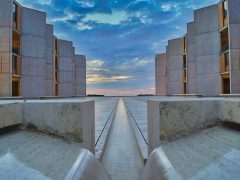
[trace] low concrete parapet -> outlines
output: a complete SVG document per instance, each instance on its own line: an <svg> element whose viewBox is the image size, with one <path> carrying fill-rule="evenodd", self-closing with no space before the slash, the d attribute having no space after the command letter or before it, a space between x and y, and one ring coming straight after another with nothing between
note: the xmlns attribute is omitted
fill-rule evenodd
<svg viewBox="0 0 240 180"><path fill-rule="evenodd" d="M219 105L218 100L179 100L159 101L149 100L148 103L148 153L149 155L152 151L163 143L169 141L171 141L202 129L216 125L219 119Z"/></svg>
<svg viewBox="0 0 240 180"><path fill-rule="evenodd" d="M83 143L84 147L90 150L94 153L95 151L95 126L94 105L94 101L67 102L47 101L48 102L41 101L37 102L31 102L23 103L23 124L33 126L39 130L59 136L75 142Z"/></svg>
<svg viewBox="0 0 240 180"><path fill-rule="evenodd" d="M219 118L224 122L228 122L233 123L240 124L240 100L222 100L221 102L220 100L220 105L221 109L219 113Z"/></svg>
<svg viewBox="0 0 240 180"><path fill-rule="evenodd" d="M57 136L67 139L67 140L76 142L81 144L81 146L89 150L93 153L95 153L95 114L94 101L76 101L72 102L68 101L45 101L37 100L35 101L31 101L12 103L7 102L0 104L0 129L5 128L12 126L20 125L24 128L32 127L37 130Z"/></svg>
<svg viewBox="0 0 240 180"><path fill-rule="evenodd" d="M22 108L21 104L17 103L7 103L3 104L0 104L0 129L3 128L9 127L10 126L14 126L18 125L22 123Z"/></svg>

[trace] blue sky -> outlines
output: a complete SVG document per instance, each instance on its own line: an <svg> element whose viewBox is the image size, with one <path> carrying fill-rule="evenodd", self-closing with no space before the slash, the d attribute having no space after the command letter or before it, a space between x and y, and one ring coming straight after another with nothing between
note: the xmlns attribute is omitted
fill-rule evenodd
<svg viewBox="0 0 240 180"><path fill-rule="evenodd" d="M47 12L47 22L54 25L54 31L57 37L73 41L76 48L77 53L86 55L87 59L87 89L88 93L119 95L130 95L142 93L154 93L155 80L154 79L154 58L155 54L165 51L165 47L168 39L179 37L186 33L186 23L193 20L193 10L199 8L216 3L219 0L130 0L36 0L18 0L22 5Z"/></svg>

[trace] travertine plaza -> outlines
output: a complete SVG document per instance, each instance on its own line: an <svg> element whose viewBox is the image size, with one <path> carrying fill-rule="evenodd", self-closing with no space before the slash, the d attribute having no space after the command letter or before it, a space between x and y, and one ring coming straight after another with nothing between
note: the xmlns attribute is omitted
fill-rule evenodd
<svg viewBox="0 0 240 180"><path fill-rule="evenodd" d="M12 53L12 48L5 54L22 59L29 69L28 73L22 72L21 76L17 75L18 69L8 61L9 72L1 74L1 78L6 78L0 92L15 92L25 93L36 98L20 97L0 97L0 179L27 180L37 179L96 180L162 180L208 179L213 180L240 179L240 99L238 94L224 94L219 97L219 93L237 93L237 75L240 62L233 57L240 55L237 46L240 36L233 38L229 36L239 32L239 27L235 20L229 18L237 15L226 10L240 7L239 0L228 0L212 6L195 11L195 21L188 24L188 34L182 38L169 41L166 53L157 56L156 64L157 74L157 91L161 94L174 96L159 96L85 97L71 96L75 93L85 93L85 79L81 78L85 75L86 64L83 56L74 55L74 49L71 42L58 39L52 36L52 26L46 25L50 30L47 38L42 34L38 36L27 34L33 31L39 33L45 30L41 28L45 21L45 16L42 24L35 23L37 15L32 15L32 11L38 14L42 12L22 8L22 19L26 18L28 22L35 25L21 33L21 42L27 41L28 45L25 51L21 46L21 54ZM3 0L5 8L0 8L1 19L10 6L16 7L12 2ZM13 30L10 25L5 27L7 33L1 36L1 40L12 37ZM45 92L50 92L61 97L36 97ZM48 71L45 66L50 68L56 75L45 77ZM45 89L41 86L31 86L39 82L49 87ZM188 95L183 95L192 93L215 97L208 97ZM217 20L222 16L223 9L225 16L224 21ZM13 84L20 81L21 91L17 91L19 85ZM42 51L49 52L49 60ZM73 72L78 73L75 78L71 79ZM32 38L38 39L38 43L33 42ZM229 24L220 26L221 22ZM42 41L49 45L44 47ZM76 62L73 66L68 62ZM41 47L35 51L35 46ZM215 37L219 41L212 41ZM39 66L32 62L39 62ZM18 86L17 90L11 86ZM23 83L28 85L23 87Z"/></svg>
<svg viewBox="0 0 240 180"><path fill-rule="evenodd" d="M166 53L156 55L155 65L156 75L156 95L163 95L186 94L193 94L207 96L217 96L221 94L240 94L240 14L237 7L240 7L240 1L234 0L221 0L218 4L200 9L194 11L194 21L187 24L187 33L182 37L175 39L169 40L166 49Z"/></svg>
<svg viewBox="0 0 240 180"><path fill-rule="evenodd" d="M53 96L86 96L86 61L85 56L75 54L75 49L72 42L60 39L53 35L54 26L46 23L46 13L36 10L24 7L14 0L2 0L0 8L0 96L15 96L30 97Z"/></svg>

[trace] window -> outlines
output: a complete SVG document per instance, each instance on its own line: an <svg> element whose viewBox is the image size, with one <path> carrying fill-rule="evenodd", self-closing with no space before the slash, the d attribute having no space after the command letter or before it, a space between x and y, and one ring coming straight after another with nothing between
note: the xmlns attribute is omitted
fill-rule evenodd
<svg viewBox="0 0 240 180"><path fill-rule="evenodd" d="M15 22L16 24L17 20L17 4L15 3L13 3L13 22Z"/></svg>
<svg viewBox="0 0 240 180"><path fill-rule="evenodd" d="M225 71L228 71L229 69L230 62L229 61L229 53L228 52L224 54L224 59Z"/></svg>
<svg viewBox="0 0 240 180"><path fill-rule="evenodd" d="M228 4L227 0L225 0L223 3L223 12L224 10L223 15L224 19L228 17Z"/></svg>

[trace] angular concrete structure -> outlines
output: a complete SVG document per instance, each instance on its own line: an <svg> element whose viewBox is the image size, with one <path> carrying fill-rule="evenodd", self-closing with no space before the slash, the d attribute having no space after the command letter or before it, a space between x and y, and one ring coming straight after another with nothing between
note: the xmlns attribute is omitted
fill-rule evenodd
<svg viewBox="0 0 240 180"><path fill-rule="evenodd" d="M167 55L167 81L168 79L167 85L168 95L181 94L183 94L183 70L182 51L182 38L177 38L179 39L174 39L169 41L166 53Z"/></svg>
<svg viewBox="0 0 240 180"><path fill-rule="evenodd" d="M74 69L75 55L74 53L75 49L71 41L61 40L62 39L57 39L58 55L58 62L59 60L58 69L58 85L59 91L58 95L61 96L72 96L74 91L74 82L73 75Z"/></svg>
<svg viewBox="0 0 240 180"><path fill-rule="evenodd" d="M86 67L83 62L81 66L75 67L75 49L72 42L63 40L59 42L59 48L56 52L55 41L53 34L53 26L46 23L46 14L47 13L32 9L23 7L14 0L2 0L0 10L1 15L0 30L0 34L1 40L0 45L0 67L0 96L22 96L28 98L32 97L51 96L65 96L86 95ZM87 61L83 57L83 61Z"/></svg>
<svg viewBox="0 0 240 180"><path fill-rule="evenodd" d="M238 12L239 2L235 0L221 0L218 4L199 9L194 11L194 21L187 24L187 34L182 39L184 43L180 44L180 37L178 43L173 43L177 39L170 40L167 49L167 62L167 73L168 81L166 87L168 87L167 94L171 95L178 94L195 94L205 96L218 96L221 94L236 94L240 93L240 77L239 59L240 57L240 44L239 40L240 34L240 17ZM180 74L180 67L181 61L183 62L182 78L183 84L180 83ZM156 75L156 84L162 81ZM183 49L182 54L182 61L180 51L181 47ZM174 65L174 61L180 63ZM161 71L164 73L165 69ZM176 72L173 71L175 68Z"/></svg>
<svg viewBox="0 0 240 180"><path fill-rule="evenodd" d="M218 31L218 15L217 17L218 9L218 5L214 5L201 9L194 11L195 34L195 57L197 69L197 94L207 96L215 96L221 94L220 83L220 75L219 77L220 71L219 55L220 45L220 39Z"/></svg>
<svg viewBox="0 0 240 180"><path fill-rule="evenodd" d="M167 95L167 64L167 58L166 53L162 53L164 54L160 54L156 55L155 62L155 68L156 90L156 94L159 95Z"/></svg>
<svg viewBox="0 0 240 180"><path fill-rule="evenodd" d="M193 22L187 24L187 30L186 41L187 47L186 45L187 61L187 80L188 84L187 86L187 90L189 94L197 94L197 68L195 54L195 23Z"/></svg>
<svg viewBox="0 0 240 180"><path fill-rule="evenodd" d="M80 96L86 96L86 57L83 55L75 55L75 85L74 84L75 90L75 94L73 95Z"/></svg>

